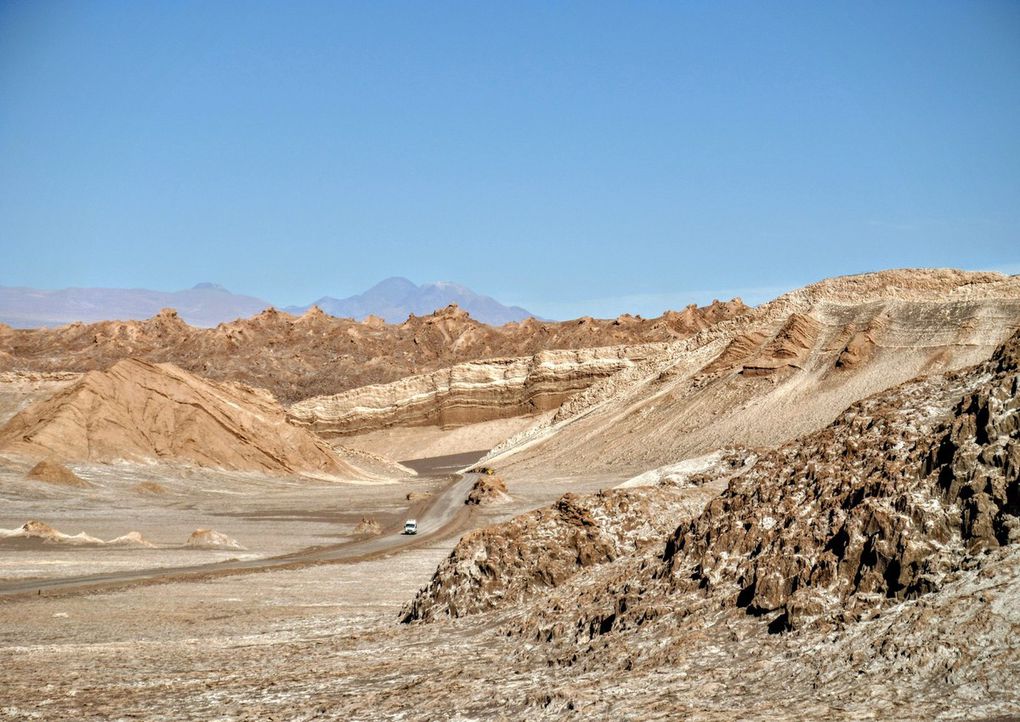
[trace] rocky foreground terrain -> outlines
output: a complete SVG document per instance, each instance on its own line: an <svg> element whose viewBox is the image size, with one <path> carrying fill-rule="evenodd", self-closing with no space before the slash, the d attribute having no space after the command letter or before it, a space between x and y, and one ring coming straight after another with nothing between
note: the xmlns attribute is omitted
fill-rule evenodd
<svg viewBox="0 0 1020 722"><path fill-rule="evenodd" d="M513 667L550 664L552 683L544 700L535 700L535 714L609 714L622 701L653 716L726 704L739 708L843 717L928 718L941 714L966 718L1020 712L1015 680L1020 668L1020 344L1020 332L997 350L991 361L959 372L913 381L851 406L831 426L771 451L729 453L727 462L685 480L576 498L568 494L552 507L466 536L402 614L404 622L446 624L452 619L483 616L514 644ZM593 673L626 681L607 699L580 680ZM727 479L718 497L705 492Z"/></svg>

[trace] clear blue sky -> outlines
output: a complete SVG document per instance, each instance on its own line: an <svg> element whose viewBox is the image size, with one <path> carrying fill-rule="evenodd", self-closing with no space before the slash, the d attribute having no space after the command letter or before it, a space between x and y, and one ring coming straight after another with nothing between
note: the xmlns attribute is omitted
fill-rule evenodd
<svg viewBox="0 0 1020 722"><path fill-rule="evenodd" d="M0 285L148 287L173 291L209 279L282 305L354 293L387 276L453 280L550 317L643 312L739 292L756 302L780 290L832 275L903 266L1020 269L1020 3L1014 2L478 2L0 2Z"/></svg>

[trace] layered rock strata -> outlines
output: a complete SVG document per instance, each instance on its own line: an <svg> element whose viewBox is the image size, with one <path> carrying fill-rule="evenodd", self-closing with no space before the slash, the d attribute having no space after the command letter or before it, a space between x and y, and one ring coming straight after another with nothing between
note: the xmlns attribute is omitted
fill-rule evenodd
<svg viewBox="0 0 1020 722"><path fill-rule="evenodd" d="M532 357L499 359L461 364L432 373L409 377L389 384L368 386L335 395L308 399L291 406L289 412L292 419L327 437L359 433L387 427L433 425L450 427L531 414L558 408L568 398L598 381L663 352L663 344L542 352Z"/></svg>

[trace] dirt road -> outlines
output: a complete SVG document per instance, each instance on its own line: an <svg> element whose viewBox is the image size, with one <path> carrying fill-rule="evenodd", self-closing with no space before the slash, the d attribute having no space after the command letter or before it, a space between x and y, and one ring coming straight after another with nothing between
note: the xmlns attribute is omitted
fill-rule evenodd
<svg viewBox="0 0 1020 722"><path fill-rule="evenodd" d="M424 504L411 505L407 515L417 517L418 535L406 536L401 533L402 526L384 529L380 536L333 545L312 547L289 554L251 560L237 560L190 566L147 569L62 578L26 580L0 583L0 599L28 595L57 595L104 590L126 586L222 576L305 566L314 564L355 562L386 555L405 548L415 547L459 532L467 528L471 513L464 501L476 479L477 474L468 474L453 480Z"/></svg>

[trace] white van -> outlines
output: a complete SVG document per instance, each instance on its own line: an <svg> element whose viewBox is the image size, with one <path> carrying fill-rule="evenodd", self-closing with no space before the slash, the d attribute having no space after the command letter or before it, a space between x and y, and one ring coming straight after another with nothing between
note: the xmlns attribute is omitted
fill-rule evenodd
<svg viewBox="0 0 1020 722"><path fill-rule="evenodd" d="M405 522L403 534L408 535L413 535L417 534L417 523L415 519L410 519Z"/></svg>

